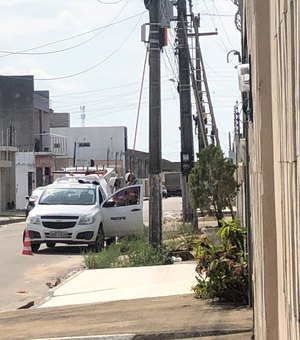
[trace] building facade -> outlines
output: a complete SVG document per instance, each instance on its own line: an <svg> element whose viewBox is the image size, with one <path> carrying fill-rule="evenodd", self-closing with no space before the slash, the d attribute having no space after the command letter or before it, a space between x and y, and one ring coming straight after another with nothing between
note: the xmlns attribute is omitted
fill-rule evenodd
<svg viewBox="0 0 300 340"><path fill-rule="evenodd" d="M49 106L49 91L34 91L34 80L33 76L0 76L0 126L1 140L0 144L2 153L1 156L2 164L6 165L1 167L0 177L0 183L5 183L0 187L1 211L13 208L23 209L26 203L25 198L37 187L50 183L52 178L51 171L54 165L55 156L59 154L64 154L64 149L66 146L66 140L64 136L52 135L50 133L51 110Z"/></svg>
<svg viewBox="0 0 300 340"><path fill-rule="evenodd" d="M120 176L124 176L129 166L127 163L127 128L123 126L114 126L110 127L63 127L51 128L51 134L56 135L62 135L66 137L67 143L66 155L55 157L55 169L60 170L67 167L80 167L95 166L100 168L105 167L113 167Z"/></svg>
<svg viewBox="0 0 300 340"><path fill-rule="evenodd" d="M264 340L289 340L300 339L300 191L300 87L300 3L289 0L244 0L243 48L242 63L250 63L250 75L251 89L249 93L243 96L243 104L246 121L246 135L248 143L249 169L250 216L251 232L250 239L253 270L252 274L255 329L255 339Z"/></svg>

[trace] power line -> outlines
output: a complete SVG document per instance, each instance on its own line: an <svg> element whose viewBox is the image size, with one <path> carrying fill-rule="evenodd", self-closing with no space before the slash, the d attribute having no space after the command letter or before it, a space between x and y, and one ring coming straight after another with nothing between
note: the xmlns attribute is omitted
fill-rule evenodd
<svg viewBox="0 0 300 340"><path fill-rule="evenodd" d="M52 98L55 97L74 96L73 95L85 94L97 92L111 90L119 88L129 87L127 86L135 85L139 84L139 82L135 82L133 83L129 83L122 85L106 88L99 89L86 91L77 92L69 93L58 95L51 95Z"/></svg>
<svg viewBox="0 0 300 340"><path fill-rule="evenodd" d="M124 22L141 15L145 13L145 11L138 14L109 24L89 31L78 35L63 39L52 42L28 49L20 51L14 51L0 50L0 53L7 53L4 55L0 56L0 58L1 58L12 55L42 55L53 54L62 52L70 50L83 45L94 39L101 34L102 34L105 29L114 25ZM94 32L99 30L103 31L99 32L92 37L78 44L65 48L52 51L40 52L27 52L30 51L35 50L44 47L63 42L69 40L77 38ZM128 2L127 0L126 5Z"/></svg>
<svg viewBox="0 0 300 340"><path fill-rule="evenodd" d="M217 15L219 18L219 20L223 28L225 34L232 48L233 48L233 45L230 38L227 33L221 17L218 10L217 6L216 6L214 1L213 0L213 5L215 8Z"/></svg>
<svg viewBox="0 0 300 340"><path fill-rule="evenodd" d="M51 95L51 98L56 97L72 96L73 95L86 94L96 92L112 90L119 88L124 88L129 86L136 85L140 84L140 82L135 82L131 83L127 83L125 84L112 87L98 89L85 91L68 93L57 95ZM164 75L166 76L162 76L161 78L169 78L169 75ZM167 81L169 80L164 80Z"/></svg>
<svg viewBox="0 0 300 340"><path fill-rule="evenodd" d="M200 16L205 16L216 17L214 16L223 17L228 17L233 18L234 16L235 15L227 14L218 14L204 13L200 13Z"/></svg>
<svg viewBox="0 0 300 340"><path fill-rule="evenodd" d="M110 55L96 64L82 71L75 73L69 75L56 77L48 78L35 78L35 80L43 81L58 80L71 78L88 72L96 68L105 62L109 59L121 49L125 44L133 33L137 26L141 20L143 15L146 12L143 12L135 25L132 30L124 41L119 45L117 49L113 51ZM18 79L27 80L27 78L21 77L13 76L14 79ZM10 76L1 75L5 77L9 78Z"/></svg>
<svg viewBox="0 0 300 340"><path fill-rule="evenodd" d="M125 104L122 102L119 103L119 104L111 106L102 107L97 106L97 103L95 103L88 106L90 107L96 105L97 107L93 109L96 110L100 110L117 109L119 110L120 108L122 109L126 107L129 108L133 107L132 108L136 107L136 102ZM72 104L70 105L74 105L74 108L69 107L69 109L67 108L64 109L64 111L79 112L78 109L78 105ZM177 98L172 97L168 97L166 98L162 98L162 102L172 101ZM149 102L146 100L144 101L142 101L141 104L146 104ZM57 112L57 108L55 111ZM99 113L100 112L96 113L99 114ZM60 109L59 111L61 111Z"/></svg>
<svg viewBox="0 0 300 340"><path fill-rule="evenodd" d="M101 0L95 0L98 2L102 4L109 5L113 4L117 4L125 0L119 0L112 2L105 2Z"/></svg>

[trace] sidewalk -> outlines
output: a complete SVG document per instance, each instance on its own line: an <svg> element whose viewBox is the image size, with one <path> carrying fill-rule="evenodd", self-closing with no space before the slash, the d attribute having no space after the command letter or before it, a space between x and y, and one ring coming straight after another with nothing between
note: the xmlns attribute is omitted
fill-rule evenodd
<svg viewBox="0 0 300 340"><path fill-rule="evenodd" d="M182 262L171 265L147 267L85 270L77 274L50 291L49 297L42 305L27 309L0 313L0 339L14 340L21 339L45 339L66 337L66 339L114 339L142 339L146 340L181 339L226 340L251 340L253 321L252 309L242 306L236 306L229 304L221 304L195 299L191 289L195 282L195 262ZM25 220L25 214L0 215L0 225L17 222Z"/></svg>
<svg viewBox="0 0 300 340"><path fill-rule="evenodd" d="M100 302L110 302L115 301L168 296L184 294L192 294L192 286L196 283L195 274L196 263L193 261L188 262L182 262L171 265L150 266L140 267L113 268L90 270L85 270L79 273L56 288L54 288L48 301L41 305L40 308L49 307L55 307Z"/></svg>
<svg viewBox="0 0 300 340"><path fill-rule="evenodd" d="M53 290L51 298L38 308L0 313L0 338L11 339L46 339L56 337L75 337L79 339L84 336L88 339L99 339L96 335L107 335L103 339L197 339L202 339L235 340L250 340L252 327L252 312L250 308L236 306L229 304L214 304L206 301L195 299L191 291L191 287L195 282L194 262L152 267L125 268L90 270L82 271Z"/></svg>
<svg viewBox="0 0 300 340"><path fill-rule="evenodd" d="M2 211L0 214L0 226L3 225L5 225L13 223L23 222L26 220L25 213L24 211L9 210L7 211Z"/></svg>

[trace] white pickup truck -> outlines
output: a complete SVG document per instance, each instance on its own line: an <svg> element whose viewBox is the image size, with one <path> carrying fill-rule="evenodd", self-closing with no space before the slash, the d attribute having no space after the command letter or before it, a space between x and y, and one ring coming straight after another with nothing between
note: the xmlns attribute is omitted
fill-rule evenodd
<svg viewBox="0 0 300 340"><path fill-rule="evenodd" d="M76 177L72 178L68 177L58 180L54 183L46 186L43 193L29 214L26 221L26 227L29 232L33 252L37 252L41 244L45 242L48 247L54 247L56 243L75 244L86 244L93 250L99 252L104 246L105 239L109 240L113 238L143 232L143 197L141 185L128 186L120 189L112 194L109 186L106 180L102 177L87 176L80 178Z"/></svg>

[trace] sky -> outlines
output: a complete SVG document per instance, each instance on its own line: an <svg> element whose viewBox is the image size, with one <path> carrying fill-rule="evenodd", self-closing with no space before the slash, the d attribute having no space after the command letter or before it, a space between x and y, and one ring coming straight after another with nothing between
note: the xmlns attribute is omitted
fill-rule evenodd
<svg viewBox="0 0 300 340"><path fill-rule="evenodd" d="M141 25L149 22L149 16L142 0L0 0L0 75L35 75L35 90L49 90L51 106L55 112L69 112L71 117L71 127L82 127L81 107L85 107L85 115L84 126L126 126L128 130L128 147L133 149L135 132L136 134L136 150L148 152L149 138L148 128L149 114L149 68L146 62L145 79L142 85L146 45L141 40ZM233 131L233 106L240 97L235 66L239 63L236 56L231 54L227 63L227 53L232 50L240 50L240 34L234 23L234 18L237 8L230 0L193 0L193 10L195 15L200 14L200 32L218 31L217 35L200 37L200 41L217 125L222 149L227 156L228 150L228 133ZM168 46L164 48L161 54L162 142L162 157L172 161L180 161L180 123L179 100L175 82L178 78L178 61L174 54L175 22L168 33ZM197 152L197 142L195 134L195 152ZM141 104L139 110L139 99L141 94Z"/></svg>

